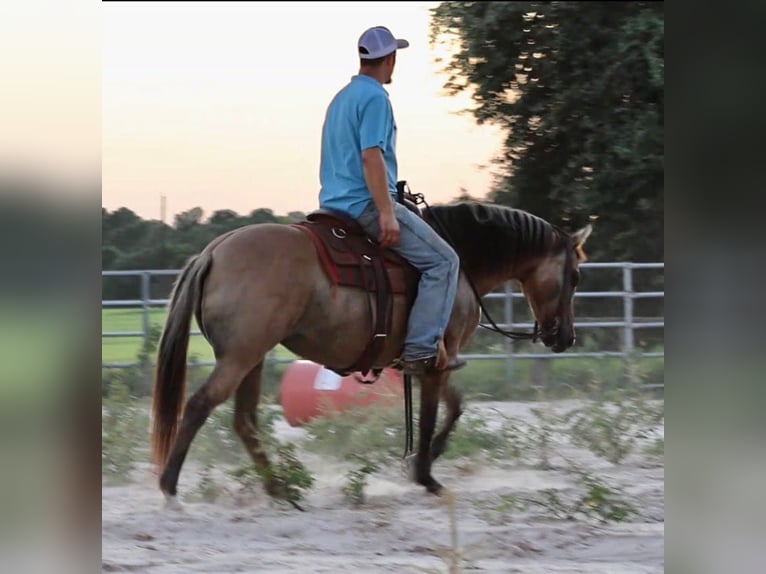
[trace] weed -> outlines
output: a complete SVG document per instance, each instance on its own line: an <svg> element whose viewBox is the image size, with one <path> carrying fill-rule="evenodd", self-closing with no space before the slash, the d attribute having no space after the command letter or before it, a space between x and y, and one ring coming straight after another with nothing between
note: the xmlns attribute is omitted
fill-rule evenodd
<svg viewBox="0 0 766 574"><path fill-rule="evenodd" d="M137 458L137 451L148 426L148 417L144 414L131 394L127 383L120 376L112 379L107 397L103 400L102 409L102 473L109 481L114 483L130 481L130 472L134 469Z"/></svg>
<svg viewBox="0 0 766 574"><path fill-rule="evenodd" d="M381 463L392 460L400 456L404 443L404 424L402 408L379 405L372 405L365 407L351 408L341 412L329 411L323 416L314 419L303 426L307 433L305 444L313 452L331 455L340 459L347 459L351 456L364 453L366 460Z"/></svg>
<svg viewBox="0 0 766 574"><path fill-rule="evenodd" d="M243 462L226 473L240 485L243 490L253 492L263 482L281 484L284 488L283 499L289 502L298 502L304 498L304 491L310 489L314 482L314 478L308 469L298 458L296 453L297 447L292 443L281 443L274 433L274 423L280 415L278 410L262 403L258 409L258 437L262 447L267 452L274 454L269 468L261 468L256 466L249 457ZM223 435L231 438L241 444L239 440L231 430L231 425L227 424L221 431ZM239 450L244 450L241 445Z"/></svg>
<svg viewBox="0 0 766 574"><path fill-rule="evenodd" d="M241 489L241 490L253 493L261 484L261 477L257 471L255 466L252 462L248 462L227 471L226 474L237 482Z"/></svg>
<svg viewBox="0 0 766 574"><path fill-rule="evenodd" d="M214 502L218 497L221 491L221 487L217 484L212 475L212 465L207 463L201 472L201 477L196 489L196 493L200 499L206 502Z"/></svg>
<svg viewBox="0 0 766 574"><path fill-rule="evenodd" d="M584 406L569 413L566 417L570 423L570 433L574 444L585 448L614 464L618 464L633 452L639 440L648 438L660 423L664 415L663 406L653 406L642 394L624 390L617 391L613 390L596 400L590 401Z"/></svg>
<svg viewBox="0 0 766 574"><path fill-rule="evenodd" d="M296 503L304 498L304 492L312 487L314 483L314 477L310 472L296 456L296 446L292 443L287 443L279 446L276 451L276 460L267 468L253 466L257 474L267 483L277 483L284 486L283 497L285 501Z"/></svg>
<svg viewBox="0 0 766 574"><path fill-rule="evenodd" d="M357 507L363 505L366 501L365 489L367 482L368 476L379 470L379 465L363 456L364 455L350 455L349 458L357 463L359 466L349 471L346 476L346 481L343 487L342 491L346 499L352 506Z"/></svg>
<svg viewBox="0 0 766 574"><path fill-rule="evenodd" d="M621 494L590 475L584 474L579 481L586 489L586 493L576 502L576 510L588 516L596 516L601 522L623 522L633 515L637 514L636 508L622 498Z"/></svg>
<svg viewBox="0 0 766 574"><path fill-rule="evenodd" d="M616 522L623 522L637 513L635 507L626 500L623 494L618 489L607 486L604 482L583 471L575 470L578 475L576 494L570 503L563 500L556 489L546 489L539 492L540 496L524 498L524 502L541 507L547 511L552 517L562 520L575 520L580 516L597 518L601 523Z"/></svg>
<svg viewBox="0 0 766 574"><path fill-rule="evenodd" d="M443 455L445 459L468 458L475 458L486 457L492 459L501 458L505 456L509 448L510 442L504 425L497 431L490 430L485 420L476 416L463 415L450 437L447 447Z"/></svg>
<svg viewBox="0 0 766 574"><path fill-rule="evenodd" d="M537 425L529 425L526 431L528 437L526 446L526 450L537 454L536 467L541 470L548 470L552 468L551 459L553 452L554 437L558 432L558 425L562 420L549 408L532 408L531 412L535 417L537 421Z"/></svg>
<svg viewBox="0 0 766 574"><path fill-rule="evenodd" d="M473 503L480 512L483 520L491 524L500 525L508 523L516 511L522 510L527 506L523 498L513 494L501 494L491 498L483 498Z"/></svg>

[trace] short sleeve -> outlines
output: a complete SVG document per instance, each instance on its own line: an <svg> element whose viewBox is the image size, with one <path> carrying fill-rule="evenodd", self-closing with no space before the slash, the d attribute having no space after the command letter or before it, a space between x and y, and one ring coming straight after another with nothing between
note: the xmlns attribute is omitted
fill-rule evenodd
<svg viewBox="0 0 766 574"><path fill-rule="evenodd" d="M386 140L392 118L391 108L388 99L383 93L370 99L364 106L361 111L360 126L360 151L377 146L385 150Z"/></svg>

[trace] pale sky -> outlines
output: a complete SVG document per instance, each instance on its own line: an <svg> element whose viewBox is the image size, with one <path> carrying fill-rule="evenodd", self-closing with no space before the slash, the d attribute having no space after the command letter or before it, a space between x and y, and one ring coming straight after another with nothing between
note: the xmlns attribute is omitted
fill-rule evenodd
<svg viewBox="0 0 766 574"><path fill-rule="evenodd" d="M317 208L320 136L325 108L333 96L358 70L356 42L363 29L377 25L388 26L397 37L409 39L410 47L400 51L392 84L387 85L398 127L399 178L408 180L413 191L424 193L429 204L457 197L462 186L475 197L483 197L492 183L491 160L498 150L502 134L492 126L477 126L470 116L455 113L470 105L468 96L446 97L441 89L445 78L433 60L436 54L428 45L429 2L328 2L313 4L295 2L151 3L103 3L102 102L102 205L110 210L126 206L145 218L160 218L160 195L167 197L167 220L170 224L174 214L199 205L208 217L216 209L231 209L243 215L257 208L270 208L279 215L295 210L307 212Z"/></svg>

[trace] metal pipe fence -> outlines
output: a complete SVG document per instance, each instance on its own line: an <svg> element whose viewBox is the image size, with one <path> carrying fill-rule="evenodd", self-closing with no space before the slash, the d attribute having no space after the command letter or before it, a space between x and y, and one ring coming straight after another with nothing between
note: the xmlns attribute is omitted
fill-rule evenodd
<svg viewBox="0 0 766 574"><path fill-rule="evenodd" d="M635 345L636 330L645 329L664 329L664 317L657 318L637 317L634 310L634 302L641 299L664 299L664 291L635 291L634 271L647 269L664 272L664 263L598 262L580 264L580 269L622 269L622 291L577 291L574 299L620 299L622 303L622 316L619 320L578 317L575 322L575 329L619 329L622 333L622 345L618 351L581 351L574 347L565 353L539 352L517 352L513 339L505 339L504 353L483 353L461 354L463 358L470 360L505 360L509 377L513 375L514 361L524 359L598 358L618 357L629 363L642 358L664 358L664 351L644 352ZM139 277L139 299L102 300L102 309L133 308L141 310L141 330L102 332L102 338L141 338L144 343L150 335L152 309L166 307L168 299L151 298L151 281L153 277L177 276L181 270L127 270L123 271L102 271L102 278L117 277ZM485 295L484 301L499 299L503 301L503 322L498 324L501 328L513 330L533 329L533 323L514 321L514 300L524 299L524 294L513 290L513 283L507 282L501 291ZM135 362L102 362L102 368L110 369L136 366ZM266 359L272 362L290 362L294 359L280 359L272 352ZM189 362L190 365L213 365L212 361ZM199 330L193 329L189 332L194 336L202 335Z"/></svg>

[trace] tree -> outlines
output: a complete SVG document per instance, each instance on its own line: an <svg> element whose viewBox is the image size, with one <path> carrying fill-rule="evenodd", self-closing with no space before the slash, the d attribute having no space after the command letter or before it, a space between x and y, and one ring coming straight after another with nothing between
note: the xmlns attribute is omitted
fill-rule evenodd
<svg viewBox="0 0 766 574"><path fill-rule="evenodd" d="M204 213L201 207L195 207L175 215L174 223L175 229L184 230L196 226L201 225Z"/></svg>
<svg viewBox="0 0 766 574"><path fill-rule="evenodd" d="M444 87L452 95L469 89L476 106L471 112L479 124L489 121L506 129L504 151L495 161L500 171L499 182L489 195L490 200L528 210L560 225L578 226L591 216L600 218L587 248L592 259L643 261L664 259L664 16L662 3L638 2L443 2L432 10L431 43L445 42L454 52L444 66L449 75Z"/></svg>
<svg viewBox="0 0 766 574"><path fill-rule="evenodd" d="M247 218L247 222L252 224L265 223L275 223L279 221L277 217L274 213L272 209L268 208L259 208L250 212Z"/></svg>

